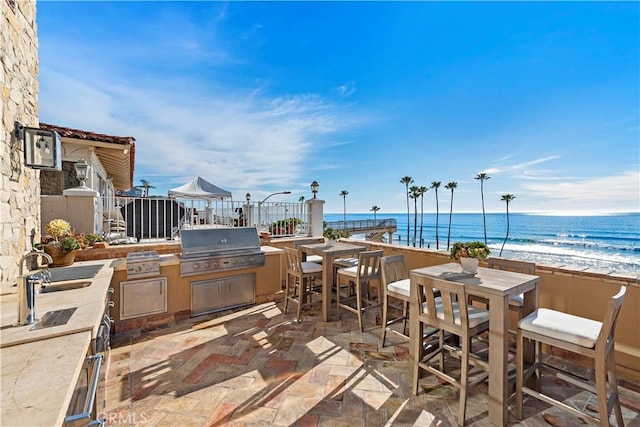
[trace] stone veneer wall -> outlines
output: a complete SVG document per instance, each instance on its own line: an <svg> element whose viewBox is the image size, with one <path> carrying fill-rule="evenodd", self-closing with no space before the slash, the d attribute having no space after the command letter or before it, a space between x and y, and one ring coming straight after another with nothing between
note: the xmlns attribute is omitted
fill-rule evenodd
<svg viewBox="0 0 640 427"><path fill-rule="evenodd" d="M12 137L15 121L19 121L26 126L37 127L39 123L38 110L38 46L36 20L36 0L0 0L0 10L2 14L0 21L0 95L2 106L0 141L0 287L10 286L15 280L18 269L17 264L21 256L32 248L32 240L40 236L40 188L38 171L24 167L22 142Z"/></svg>

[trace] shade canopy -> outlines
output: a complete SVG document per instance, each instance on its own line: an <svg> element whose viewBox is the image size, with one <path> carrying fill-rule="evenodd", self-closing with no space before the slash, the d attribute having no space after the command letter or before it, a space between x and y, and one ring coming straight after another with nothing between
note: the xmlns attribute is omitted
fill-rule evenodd
<svg viewBox="0 0 640 427"><path fill-rule="evenodd" d="M201 177L197 177L188 183L176 188L169 190L169 195L177 198L196 199L216 199L231 198L232 196L231 192L226 191L210 183Z"/></svg>

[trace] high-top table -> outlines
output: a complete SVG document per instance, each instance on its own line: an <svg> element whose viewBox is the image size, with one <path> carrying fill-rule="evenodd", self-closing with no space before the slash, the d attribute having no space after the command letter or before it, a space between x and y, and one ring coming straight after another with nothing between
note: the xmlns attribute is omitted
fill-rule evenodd
<svg viewBox="0 0 640 427"><path fill-rule="evenodd" d="M507 424L508 394L508 314L509 298L524 293L524 311L525 315L530 313L538 307L538 291L539 277L531 275L486 268L478 268L476 275L462 274L461 266L455 262L439 265L411 270L411 278L418 276L424 276L454 281L465 284L467 294L480 296L487 299L490 307L489 332L489 385L488 389L489 399L489 418L492 423L502 426ZM417 339L415 331L410 330L410 340ZM411 308L410 316L418 310ZM412 341L410 348L415 348Z"/></svg>
<svg viewBox="0 0 640 427"><path fill-rule="evenodd" d="M321 243L300 245L302 252L307 255L317 255L322 256L323 275L322 282L322 315L325 322L330 320L331 304L331 294L333 286L333 263L336 259L346 257L350 255L355 255L366 250L364 246L335 241L331 246L325 243Z"/></svg>

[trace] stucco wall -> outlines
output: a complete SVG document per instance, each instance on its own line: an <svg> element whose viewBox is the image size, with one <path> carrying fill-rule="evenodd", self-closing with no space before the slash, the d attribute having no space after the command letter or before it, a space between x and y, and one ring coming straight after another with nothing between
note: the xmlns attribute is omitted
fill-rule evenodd
<svg viewBox="0 0 640 427"><path fill-rule="evenodd" d="M12 138L15 120L27 126L37 127L39 122L38 115L38 44L35 18L36 14L36 6L33 0L15 1L17 2L0 1L0 10L2 14L0 21L0 76L2 108L2 125L0 136L0 287L10 286L15 280L18 259L26 252L32 249L32 235L39 239L40 229L40 200L39 172L24 167L22 143Z"/></svg>

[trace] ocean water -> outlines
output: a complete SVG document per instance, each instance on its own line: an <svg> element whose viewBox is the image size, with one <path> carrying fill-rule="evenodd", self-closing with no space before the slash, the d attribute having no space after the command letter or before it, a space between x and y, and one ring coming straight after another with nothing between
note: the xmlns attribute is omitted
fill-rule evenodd
<svg viewBox="0 0 640 427"><path fill-rule="evenodd" d="M640 273L640 213L619 214L590 216L557 216L509 213L509 234L502 253L502 257L555 265L567 265L597 269L605 271ZM478 240L484 241L483 220L482 214L454 214L452 215L450 242ZM507 224L506 214L493 214L486 214L487 242L494 256L498 256L505 239ZM393 244L413 246L414 216L410 215L410 232L407 240L407 215L400 213L388 214L377 212L376 219L394 218L397 222L398 230L393 236ZM423 218L422 237L422 246L420 242L420 214L417 219L416 247L436 248L436 214L425 214ZM440 213L438 223L439 250L446 250L449 221L449 213ZM347 221L373 219L373 214L346 214ZM343 214L324 214L324 221L343 221Z"/></svg>

